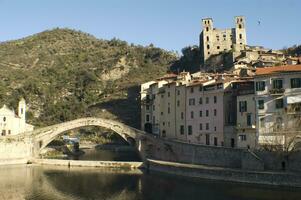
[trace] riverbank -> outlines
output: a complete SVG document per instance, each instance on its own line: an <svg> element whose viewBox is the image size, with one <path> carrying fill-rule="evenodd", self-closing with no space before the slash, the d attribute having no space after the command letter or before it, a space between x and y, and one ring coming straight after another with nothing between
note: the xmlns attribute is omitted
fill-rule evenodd
<svg viewBox="0 0 301 200"><path fill-rule="evenodd" d="M202 165L187 164L181 163L147 159L145 166L149 172L156 172L180 176L195 178L208 179L222 181L228 181L241 183L258 184L278 186L282 186L295 187L301 188L301 174L297 173L276 171L252 171L236 169L217 167Z"/></svg>
<svg viewBox="0 0 301 200"><path fill-rule="evenodd" d="M69 160L49 159L34 159L30 161L30 162L34 164L47 165L67 166L68 167L92 167L111 168L131 169L134 169L143 168L143 162L133 162L113 161L91 161L73 160Z"/></svg>

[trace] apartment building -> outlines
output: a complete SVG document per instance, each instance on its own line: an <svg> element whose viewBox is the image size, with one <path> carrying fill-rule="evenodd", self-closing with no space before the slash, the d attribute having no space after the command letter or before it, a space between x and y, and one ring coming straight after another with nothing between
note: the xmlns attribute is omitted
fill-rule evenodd
<svg viewBox="0 0 301 200"><path fill-rule="evenodd" d="M258 68L254 79L255 83L256 119L256 132L258 139L258 143L261 145L269 144L280 145L285 145L287 142L287 138L300 134L301 128L301 65L288 65L286 66L281 66L265 68Z"/></svg>

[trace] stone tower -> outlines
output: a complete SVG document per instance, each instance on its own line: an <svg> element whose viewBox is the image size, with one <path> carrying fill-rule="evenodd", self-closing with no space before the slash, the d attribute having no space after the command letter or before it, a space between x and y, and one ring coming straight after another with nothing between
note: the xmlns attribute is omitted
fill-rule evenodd
<svg viewBox="0 0 301 200"><path fill-rule="evenodd" d="M19 100L18 109L18 115L21 119L25 121L26 119L26 103L24 98L21 98L20 102Z"/></svg>
<svg viewBox="0 0 301 200"><path fill-rule="evenodd" d="M244 50L247 43L246 36L245 22L245 18L242 16L236 16L235 19L235 26L236 24L235 31L235 51L239 51Z"/></svg>

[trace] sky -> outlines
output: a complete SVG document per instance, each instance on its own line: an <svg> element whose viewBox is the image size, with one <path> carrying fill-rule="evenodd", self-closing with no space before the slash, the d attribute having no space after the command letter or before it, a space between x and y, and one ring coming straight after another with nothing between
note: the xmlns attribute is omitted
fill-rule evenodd
<svg viewBox="0 0 301 200"><path fill-rule="evenodd" d="M191 45L198 45L199 35L202 29L201 24L201 18L212 17L215 28L229 28L234 27L234 16L241 15L246 16L247 41L249 45L260 45L268 48L279 49L297 44L301 44L301 0L0 0L0 42L22 38L49 29L58 27L63 28L70 28L83 31L91 34L98 38L105 39L111 39L115 37L130 43L145 45L153 44L158 47L174 51L180 52L182 48Z"/></svg>

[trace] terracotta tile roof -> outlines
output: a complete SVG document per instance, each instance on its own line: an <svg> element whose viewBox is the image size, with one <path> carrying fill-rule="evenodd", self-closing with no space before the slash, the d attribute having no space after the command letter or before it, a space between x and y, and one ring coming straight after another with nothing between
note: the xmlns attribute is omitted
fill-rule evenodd
<svg viewBox="0 0 301 200"><path fill-rule="evenodd" d="M261 68L257 68L256 71L256 75L264 75L280 73L287 72L297 72L297 71L301 72L301 65L286 65L284 66L269 67Z"/></svg>
<svg viewBox="0 0 301 200"><path fill-rule="evenodd" d="M162 77L161 77L156 80L162 80L167 79L176 78L177 76L177 74L169 73L171 74L167 74Z"/></svg>

